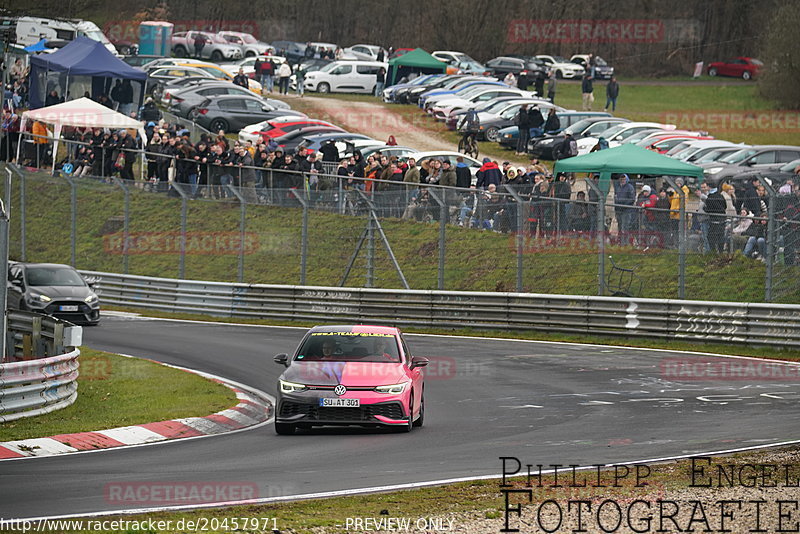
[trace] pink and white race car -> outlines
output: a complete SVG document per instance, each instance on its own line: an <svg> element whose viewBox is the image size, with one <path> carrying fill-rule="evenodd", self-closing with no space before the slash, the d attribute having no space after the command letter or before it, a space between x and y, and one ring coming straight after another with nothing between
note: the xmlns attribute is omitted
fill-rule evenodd
<svg viewBox="0 0 800 534"><path fill-rule="evenodd" d="M279 378L276 408L275 430L279 434L293 434L297 428L309 428L313 426L350 425L374 427L393 427L403 431L422 426L424 418L424 378L422 370L430 361L424 357L412 357L399 329L392 327L358 325L354 326L317 326L307 332L293 356L282 354L275 356L274 361L287 367Z"/></svg>

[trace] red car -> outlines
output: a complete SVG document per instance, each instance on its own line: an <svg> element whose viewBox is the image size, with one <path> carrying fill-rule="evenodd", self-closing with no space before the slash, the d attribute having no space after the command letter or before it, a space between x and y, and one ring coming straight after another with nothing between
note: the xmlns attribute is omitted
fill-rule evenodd
<svg viewBox="0 0 800 534"><path fill-rule="evenodd" d="M722 76L739 77L745 80L749 80L757 76L764 64L757 59L748 57L738 57L726 62L713 62L708 65L707 70L709 76Z"/></svg>
<svg viewBox="0 0 800 534"><path fill-rule="evenodd" d="M272 139L281 137L289 133L302 128L306 128L314 126L326 126L333 127L334 125L326 121L311 119L297 119L299 120L284 122L274 121L269 121L265 127L255 135L260 135L265 143Z"/></svg>
<svg viewBox="0 0 800 534"><path fill-rule="evenodd" d="M276 406L275 429L278 434L292 434L296 429L316 426L347 425L392 428L407 432L424 424L424 377L421 369L430 362L425 358L412 356L399 330L395 327L356 325L352 326L318 326L311 329L304 337L294 355L280 354L274 358L276 362L287 367L279 378Z"/></svg>

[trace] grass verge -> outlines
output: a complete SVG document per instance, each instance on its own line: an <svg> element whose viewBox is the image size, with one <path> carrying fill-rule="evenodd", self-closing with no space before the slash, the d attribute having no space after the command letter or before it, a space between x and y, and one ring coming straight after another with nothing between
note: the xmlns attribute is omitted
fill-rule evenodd
<svg viewBox="0 0 800 534"><path fill-rule="evenodd" d="M4 423L0 425L0 441L16 440L79 432L92 431L179 418L206 416L237 404L233 390L195 374L175 369L149 361L126 357L81 347L77 400L69 407L44 415Z"/></svg>

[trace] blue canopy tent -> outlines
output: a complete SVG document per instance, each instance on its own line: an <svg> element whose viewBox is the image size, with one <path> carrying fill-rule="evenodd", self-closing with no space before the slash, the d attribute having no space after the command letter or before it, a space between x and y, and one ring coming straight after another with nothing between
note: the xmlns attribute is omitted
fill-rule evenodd
<svg viewBox="0 0 800 534"><path fill-rule="evenodd" d="M31 57L30 99L31 109L38 109L44 105L47 93L51 90L60 88L59 96L63 98L67 96L77 98L88 92L93 99L109 92L113 80L128 80L134 82L134 94L133 109L138 110L142 104L147 74L143 71L130 66L115 56L101 43L85 37L79 37L55 53Z"/></svg>
<svg viewBox="0 0 800 534"><path fill-rule="evenodd" d="M43 52L47 50L46 42L47 40L43 38L38 42L32 45L30 45L24 48L25 52L32 53Z"/></svg>

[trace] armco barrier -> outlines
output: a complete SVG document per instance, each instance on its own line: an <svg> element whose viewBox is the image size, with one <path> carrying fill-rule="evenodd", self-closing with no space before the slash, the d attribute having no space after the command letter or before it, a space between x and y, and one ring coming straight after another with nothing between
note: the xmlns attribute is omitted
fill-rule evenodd
<svg viewBox="0 0 800 534"><path fill-rule="evenodd" d="M81 328L50 317L32 313L9 311L8 316L8 352L12 360L21 360L0 364L0 422L43 414L71 405L77 397L78 357L80 353L77 348L81 343L82 333Z"/></svg>
<svg viewBox="0 0 800 534"><path fill-rule="evenodd" d="M768 304L512 293L468 292L239 284L183 280L83 271L84 275L98 276L102 303L106 305L180 313L203 313L221 317L330 322L360 322L385 323L400 326L422 326L508 330L532 330L564 333L694 340L788 347L800 347L800 306Z"/></svg>

